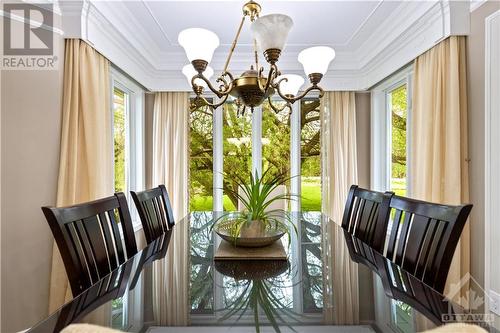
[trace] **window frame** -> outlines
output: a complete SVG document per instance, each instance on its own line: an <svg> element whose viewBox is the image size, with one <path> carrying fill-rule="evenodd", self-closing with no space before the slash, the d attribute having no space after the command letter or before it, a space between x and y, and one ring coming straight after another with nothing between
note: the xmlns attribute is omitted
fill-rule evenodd
<svg viewBox="0 0 500 333"><path fill-rule="evenodd" d="M213 110L212 120L213 124L212 128L213 148L213 207L213 211L223 211L223 160L224 162L223 149L224 140L223 135L223 106ZM300 103L293 103L292 107L290 137L290 158L291 194L296 195L298 199L291 202L291 212L300 211L301 204L300 200L301 188L301 144L300 121ZM254 108L252 115L252 174L256 171L260 174L262 173L262 134L262 106ZM204 97L215 102L217 98L213 93L209 93ZM196 94L192 93L188 96L190 100L196 98ZM282 101L279 97L274 96L271 101Z"/></svg>
<svg viewBox="0 0 500 333"><path fill-rule="evenodd" d="M392 137L392 126L390 93L397 88L406 85L407 89L407 128L406 139L407 163L406 178L410 180L411 170L411 155L409 149L411 146L411 126L409 126L412 109L412 95L413 65L412 64L403 68L380 83L371 89L371 171L370 175L372 190L385 191L390 190L391 173ZM411 194L411 189L410 182L407 181L407 195Z"/></svg>
<svg viewBox="0 0 500 333"><path fill-rule="evenodd" d="M132 199L130 195L130 191L141 191L145 189L145 164L144 155L145 151L144 114L144 100L145 90L114 67L110 67L110 75L111 123L111 133L113 133L113 111L114 113L113 101L114 89L117 88L128 95L128 101L125 112L127 117L125 126L126 130L126 137L125 141L126 149L126 159L128 163L126 165L126 190L124 191L129 205L133 226L135 232L143 228L134 204L132 204ZM114 164L113 166L113 180L114 178Z"/></svg>
<svg viewBox="0 0 500 333"><path fill-rule="evenodd" d="M290 141L290 194L296 195L297 200L291 200L290 209L291 212L298 212L301 208L301 147L300 100L291 105L292 112L291 116ZM223 133L223 107L213 110L213 125L212 129L213 147L213 211L223 211L223 162L224 158L223 153L223 146L224 142ZM252 172L262 173L262 134L262 106L254 108L252 116ZM212 93L206 93L205 98L217 101L217 97ZM277 96L273 96L271 101L283 101ZM189 96L190 100L197 96L192 92Z"/></svg>

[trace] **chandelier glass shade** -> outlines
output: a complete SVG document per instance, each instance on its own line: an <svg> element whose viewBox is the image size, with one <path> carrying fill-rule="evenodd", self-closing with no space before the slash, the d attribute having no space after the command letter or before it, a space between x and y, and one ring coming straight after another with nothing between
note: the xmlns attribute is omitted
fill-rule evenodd
<svg viewBox="0 0 500 333"><path fill-rule="evenodd" d="M285 95L289 95L293 96L297 94L304 83L305 81L303 77L299 75L293 74L285 74L278 77L277 78L278 82L282 79L286 79L287 80L282 80L280 87L281 92Z"/></svg>
<svg viewBox="0 0 500 333"><path fill-rule="evenodd" d="M282 74L277 65L281 53L285 47L289 32L293 26L293 21L289 16L281 14L272 14L259 17L261 6L252 0L243 5L243 16L230 49L222 73L216 78L214 86L210 81L213 71L208 65L212 59L215 50L219 45L219 39L216 34L208 30L200 28L191 28L181 31L178 37L178 42L184 49L191 64L184 66L182 72L188 79L196 96L193 106L206 105L216 108L225 103L229 96L236 98L236 105L244 107L239 113L244 113L246 107L253 108L260 105L267 99L271 107L278 112L304 97L312 91L316 91L320 99L323 95L323 90L319 85L323 75L327 72L330 62L335 58L335 52L332 48L325 46L316 46L301 51L298 56L298 60L303 66L305 74L309 77L310 85L302 93L298 94L305 81L302 76L294 74ZM244 72L238 77L234 77L228 69L229 64L244 23L247 17L252 21L250 28L253 36L254 56L250 69ZM276 93L287 103L281 108L276 108L273 104L271 98ZM265 59L269 66L268 72L264 75L264 67L259 66L259 51L263 53ZM202 95L208 89L219 98L216 102L210 102Z"/></svg>
<svg viewBox="0 0 500 333"><path fill-rule="evenodd" d="M178 38L178 42L184 49L186 53L188 60L191 62L195 60L202 60L208 63L212 60L212 57L215 50L219 45L219 39L217 35L211 31L206 29L198 28L190 28L180 32Z"/></svg>
<svg viewBox="0 0 500 333"><path fill-rule="evenodd" d="M332 48L323 46L316 46L304 50L299 53L298 57L298 61L303 65L304 71L306 75L310 75L316 73L325 74L331 61L335 58L335 52Z"/></svg>
<svg viewBox="0 0 500 333"><path fill-rule="evenodd" d="M271 49L283 50L284 47L287 40L288 34L293 25L292 19L288 16L281 14L271 14L260 17L252 23L250 28L257 43L257 46L263 51Z"/></svg>

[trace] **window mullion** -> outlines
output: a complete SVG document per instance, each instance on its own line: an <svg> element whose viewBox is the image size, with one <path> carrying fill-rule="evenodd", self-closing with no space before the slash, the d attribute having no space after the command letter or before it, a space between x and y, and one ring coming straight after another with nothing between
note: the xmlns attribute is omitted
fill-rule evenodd
<svg viewBox="0 0 500 333"><path fill-rule="evenodd" d="M252 174L255 175L256 171L260 176L262 173L262 107L260 106L254 108L252 115Z"/></svg>
<svg viewBox="0 0 500 333"><path fill-rule="evenodd" d="M213 211L223 211L223 165L223 117L224 109L225 108L221 107L213 110L213 129L212 127L213 135Z"/></svg>
<svg viewBox="0 0 500 333"><path fill-rule="evenodd" d="M292 106L290 136L290 189L291 193L289 194L296 196L296 200L291 200L291 211L300 211L301 203L300 201L301 187L301 135L300 131L301 127L300 120L300 103L294 103Z"/></svg>

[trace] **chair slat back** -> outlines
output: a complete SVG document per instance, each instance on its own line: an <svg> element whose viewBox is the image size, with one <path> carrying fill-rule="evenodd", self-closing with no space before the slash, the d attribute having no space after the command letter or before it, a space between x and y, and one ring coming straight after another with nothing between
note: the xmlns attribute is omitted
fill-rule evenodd
<svg viewBox="0 0 500 333"><path fill-rule="evenodd" d="M149 243L170 229L175 225L172 208L167 191L164 185L159 185L158 187L140 192L131 191L131 195L133 199L140 217L147 243Z"/></svg>
<svg viewBox="0 0 500 333"><path fill-rule="evenodd" d="M383 251L385 256L404 269L440 292L443 291L453 255L461 233L473 205L454 206L438 204L411 199L394 195L390 202L390 224L388 241Z"/></svg>
<svg viewBox="0 0 500 333"><path fill-rule="evenodd" d="M68 207L41 207L51 229L61 254L72 289L73 296L76 296L109 273L132 256L137 253L137 247L131 219L126 199L123 193L117 193L113 196Z"/></svg>
<svg viewBox="0 0 500 333"><path fill-rule="evenodd" d="M383 247L388 219L390 199L394 193L390 192L382 193L361 188L356 185L352 185L348 195L341 226L351 234L378 250Z"/></svg>

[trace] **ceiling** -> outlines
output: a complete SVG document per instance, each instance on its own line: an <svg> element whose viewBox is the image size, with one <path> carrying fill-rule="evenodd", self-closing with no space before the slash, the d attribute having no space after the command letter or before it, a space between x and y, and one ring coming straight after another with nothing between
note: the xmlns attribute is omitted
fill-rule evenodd
<svg viewBox="0 0 500 333"><path fill-rule="evenodd" d="M289 35L287 47L293 49L306 47L312 45L328 45L342 49L354 47L362 41L362 37L356 39L357 34L371 31L398 6L399 2L365 1L345 1L325 2L303 1L261 1L262 11L261 16L266 14L277 13L285 14L293 18L294 25ZM166 52L179 51L177 36L181 30L191 27L202 27L213 31L220 37L221 45L219 51L227 50L234 39L237 27L241 19L242 1L174 1L168 2L150 1L134 2L125 2L125 7L135 16L140 25L146 29L161 51ZM242 31L239 43L244 51L251 51L252 41L249 27L250 23L248 19Z"/></svg>
<svg viewBox="0 0 500 333"><path fill-rule="evenodd" d="M340 57L347 52L351 53L360 47L371 34L401 3L396 1L382 1L260 1L262 8L261 16L273 13L281 13L289 16L294 20L294 25L289 35L287 44L283 53L290 60L296 61L296 57L302 49L315 45L326 45L334 47ZM201 27L213 31L219 36L220 44L214 55L213 66L221 70L241 19L242 1L126 1L123 5L135 21L147 35L148 43L154 46L157 58L151 57L159 70L171 70L182 61L187 63L187 59L177 41L178 32L190 27ZM243 70L252 63L251 53L253 49L249 23L248 19L242 30L236 51L235 60L239 53L246 61L246 66L236 65L236 69ZM291 63L289 69L297 67Z"/></svg>
<svg viewBox="0 0 500 333"><path fill-rule="evenodd" d="M336 57L330 65L330 69L322 82L327 89L359 90L368 88L390 72L405 64L445 35L453 34L451 18L453 9L460 2L446 1L276 1L264 0L259 2L262 7L261 16L272 13L281 13L292 17L294 24L278 65L283 72L304 74L296 56L302 49L316 45L327 45L336 49ZM177 43L177 36L181 30L191 27L201 27L214 31L219 37L221 43L215 52L211 65L216 73L222 69L242 15L242 1L103 1L82 0L83 5L81 14L82 20L80 35L125 71L146 87L153 90L189 90L189 85L181 72L182 66L188 63L183 50ZM243 29L229 69L237 74L247 69L253 63L252 42L248 21ZM73 4L71 14L76 17ZM63 16L69 11L62 9ZM261 55L260 64L265 63Z"/></svg>

